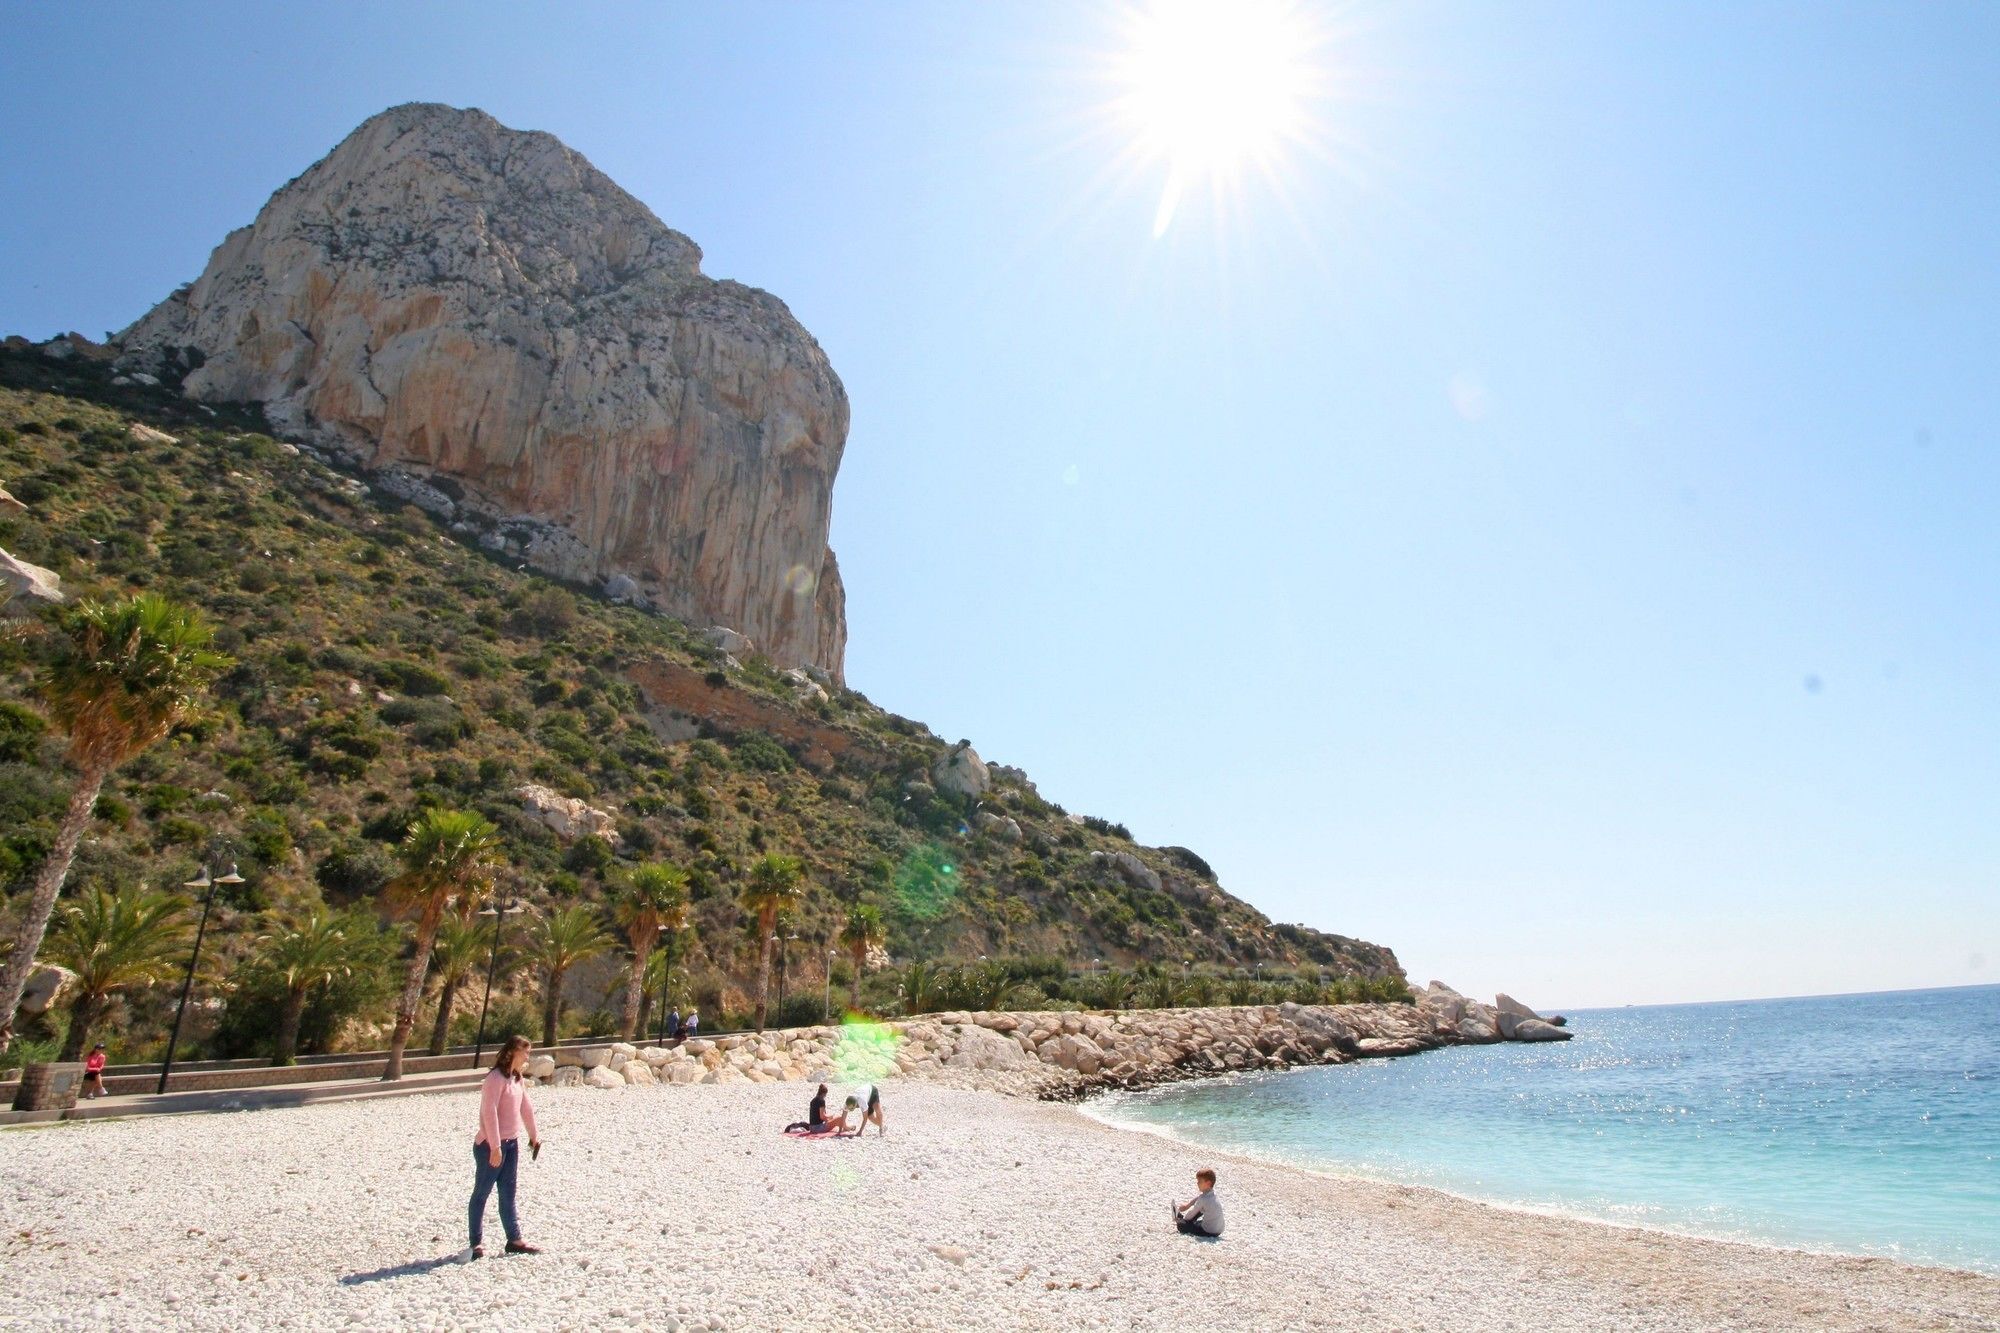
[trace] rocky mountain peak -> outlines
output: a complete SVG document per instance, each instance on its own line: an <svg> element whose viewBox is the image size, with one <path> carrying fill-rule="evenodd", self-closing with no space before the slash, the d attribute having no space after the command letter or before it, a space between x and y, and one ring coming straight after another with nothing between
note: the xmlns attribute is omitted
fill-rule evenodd
<svg viewBox="0 0 2000 1333"><path fill-rule="evenodd" d="M780 666L812 665L839 675L845 648L844 593L827 539L831 494L850 419L845 392L818 344L773 295L701 274L701 250L551 134L510 130L482 111L409 103L371 117L221 243L203 272L118 336L122 365L184 372L183 391L201 401L259 401L279 428L385 474L399 491L494 548L568 580L615 585L620 596L696 622L737 628Z"/></svg>

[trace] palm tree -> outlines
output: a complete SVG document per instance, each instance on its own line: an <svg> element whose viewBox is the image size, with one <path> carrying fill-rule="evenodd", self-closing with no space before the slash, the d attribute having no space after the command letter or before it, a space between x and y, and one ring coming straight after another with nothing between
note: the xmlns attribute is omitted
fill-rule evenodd
<svg viewBox="0 0 2000 1333"><path fill-rule="evenodd" d="M141 887L121 894L99 888L88 892L66 907L50 942L51 958L78 975L68 1034L58 1060L75 1062L87 1051L92 1029L108 1009L113 994L170 979L177 970L188 941L186 905L183 899Z"/></svg>
<svg viewBox="0 0 2000 1333"><path fill-rule="evenodd" d="M900 987L904 1015L915 1015L934 1011L941 990L952 984L951 970L918 960L911 963L905 968Z"/></svg>
<svg viewBox="0 0 2000 1333"><path fill-rule="evenodd" d="M439 925L449 906L467 912L485 890L498 863L499 830L477 813L431 808L414 821L398 851L404 869L384 887L393 904L417 918L415 948L408 969L392 1035L384 1081L400 1080L405 1046L416 1021Z"/></svg>
<svg viewBox="0 0 2000 1333"><path fill-rule="evenodd" d="M680 867L663 861L639 866L630 873L614 907L618 920L624 926L632 954L625 991L622 1020L623 1034L628 1041L639 1035L643 1019L640 1013L647 961L663 928L678 929L685 921L687 909L687 873Z"/></svg>
<svg viewBox="0 0 2000 1333"><path fill-rule="evenodd" d="M260 937L260 964L275 978L283 993L273 1065L286 1066L295 1063L300 1023L306 1000L313 986L330 984L352 972L362 947L347 929L347 921L318 907L305 918L279 934Z"/></svg>
<svg viewBox="0 0 2000 1333"><path fill-rule="evenodd" d="M757 1029L764 1030L767 1018L770 963L779 913L793 910L802 899L803 866L797 857L774 852L767 853L751 866L749 886L744 895L744 903L756 914L760 939L760 960L757 994Z"/></svg>
<svg viewBox="0 0 2000 1333"><path fill-rule="evenodd" d="M450 1021L457 993L464 984L478 973L482 959L486 959L490 933L475 915L461 911L447 913L440 924L432 952L440 983L435 1020L428 1048L431 1055L442 1055L446 1048Z"/></svg>
<svg viewBox="0 0 2000 1333"><path fill-rule="evenodd" d="M14 1015L75 852L108 774L194 716L200 691L230 660L207 649L213 633L198 612L149 593L120 602L88 601L62 620L55 655L39 674L39 690L53 721L69 735L68 758L79 773L54 844L38 871L4 966L0 964L0 1052L11 1043Z"/></svg>
<svg viewBox="0 0 2000 1333"><path fill-rule="evenodd" d="M861 1008L862 981L868 956L872 950L880 945L885 936L881 908L866 902L854 905L839 938L848 949L852 963L851 1008L858 1012Z"/></svg>
<svg viewBox="0 0 2000 1333"><path fill-rule="evenodd" d="M614 944L594 911L587 906L576 905L551 912L539 922L539 929L530 944L528 956L541 971L544 979L543 1044L551 1047L556 1043L561 1007L562 983L572 967L608 951Z"/></svg>

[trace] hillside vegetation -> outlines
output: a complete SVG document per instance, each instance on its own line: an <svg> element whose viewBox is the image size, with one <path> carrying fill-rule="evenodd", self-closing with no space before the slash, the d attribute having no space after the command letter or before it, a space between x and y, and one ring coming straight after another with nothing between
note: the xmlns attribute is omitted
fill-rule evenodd
<svg viewBox="0 0 2000 1333"><path fill-rule="evenodd" d="M689 927L675 940L673 992L714 1020L745 1011L759 943L742 895L749 866L770 851L800 858L807 891L780 926L792 1017L817 1013L830 981L838 999L853 981L839 933L856 902L880 907L884 936L864 979L863 1004L882 1011L993 1001L1126 1003L1285 994L1402 995L1402 973L1387 949L1269 920L1223 890L1195 852L1136 846L1118 824L1071 816L1010 770L975 798L932 780L955 745L843 688L819 693L754 657L737 664L678 621L602 600L499 561L416 510L272 437L255 409L195 406L169 386L115 385L110 367L84 354L56 361L16 342L0 355L0 481L26 508L0 517L0 548L59 573L70 599L153 591L202 610L233 663L213 685L205 717L114 773L69 877L65 901L94 888L177 888L204 864L238 863L245 882L217 901L203 993L218 1000L194 1027L197 1053L266 1054L278 1005L257 951L274 926L321 906L372 921L405 829L433 806L477 811L500 828L505 864L500 886L542 911L603 901L633 863L670 861L688 872ZM32 692L47 635L14 632L0 642L0 884L16 897L49 847L72 777ZM388 1018L400 936L380 922L374 965L315 989L300 1049L377 1041ZM109 1019L115 1055L140 1057L164 1039L172 987L128 993ZM612 814L617 836L564 838L523 812L522 785L534 783ZM613 950L571 974L569 1028L607 1025L620 960ZM537 975L518 959L505 964L495 1026L538 1031ZM671 716L634 681L677 683Z"/></svg>

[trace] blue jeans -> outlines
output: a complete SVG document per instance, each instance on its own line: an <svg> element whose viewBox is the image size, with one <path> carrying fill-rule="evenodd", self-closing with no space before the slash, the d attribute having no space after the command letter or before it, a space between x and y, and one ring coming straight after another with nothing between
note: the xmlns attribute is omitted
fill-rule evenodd
<svg viewBox="0 0 2000 1333"><path fill-rule="evenodd" d="M519 1154L519 1140L509 1139L502 1146L502 1163L497 1167L490 1165L490 1145L478 1142L473 1145L476 1168L475 1184L468 1208L470 1244L478 1247L482 1242L483 1218L488 1198L497 1182L499 1193L499 1214L508 1242L518 1242L521 1238L515 1210L515 1192Z"/></svg>

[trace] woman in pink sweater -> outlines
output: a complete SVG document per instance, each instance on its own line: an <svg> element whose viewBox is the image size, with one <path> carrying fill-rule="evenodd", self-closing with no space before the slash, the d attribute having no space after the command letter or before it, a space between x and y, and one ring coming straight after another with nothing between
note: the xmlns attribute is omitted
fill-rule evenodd
<svg viewBox="0 0 2000 1333"><path fill-rule="evenodd" d="M535 1120L522 1075L531 1048L527 1037L515 1034L503 1044L494 1067L482 1082L479 1127L474 1146L476 1177L468 1211L472 1259L483 1258L482 1225L487 1200L497 1182L499 1193L499 1212L507 1239L505 1249L508 1254L533 1254L541 1251L522 1240L514 1205L521 1132L525 1125L531 1152L538 1153L540 1145Z"/></svg>

